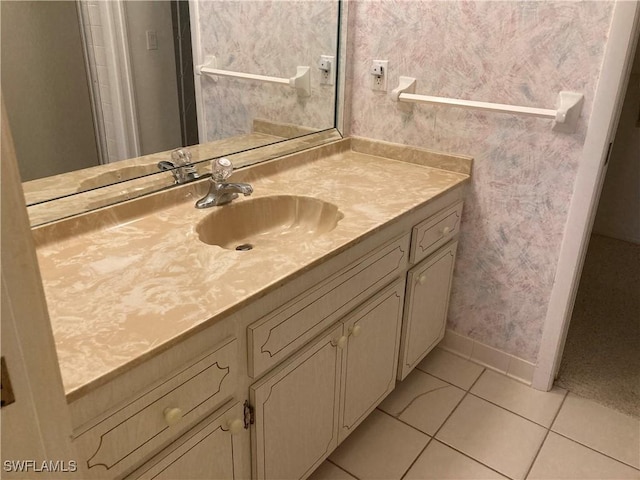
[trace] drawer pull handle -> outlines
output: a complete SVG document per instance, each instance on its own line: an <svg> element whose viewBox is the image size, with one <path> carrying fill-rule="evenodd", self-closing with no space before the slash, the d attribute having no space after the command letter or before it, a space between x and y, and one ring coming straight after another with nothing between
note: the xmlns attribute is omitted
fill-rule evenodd
<svg viewBox="0 0 640 480"><path fill-rule="evenodd" d="M227 427L230 434L235 435L241 432L244 428L244 423L241 419L235 418L237 419L229 420L227 422Z"/></svg>
<svg viewBox="0 0 640 480"><path fill-rule="evenodd" d="M449 226L445 226L442 230L442 235L446 235L450 233L451 229Z"/></svg>
<svg viewBox="0 0 640 480"><path fill-rule="evenodd" d="M356 325L354 326L349 328L349 334L352 335L354 336L352 337L357 337L361 334L362 330L362 328L360 325Z"/></svg>
<svg viewBox="0 0 640 480"><path fill-rule="evenodd" d="M425 272L418 277L418 282L420 285L424 285L426 283L427 279L427 275Z"/></svg>
<svg viewBox="0 0 640 480"><path fill-rule="evenodd" d="M165 408L163 412L166 423L171 426L177 423L181 420L183 416L183 411L179 408L173 408L169 407Z"/></svg>
<svg viewBox="0 0 640 480"><path fill-rule="evenodd" d="M346 346L348 338L345 336L341 336L340 338L336 340L332 340L331 343L332 345L342 349Z"/></svg>

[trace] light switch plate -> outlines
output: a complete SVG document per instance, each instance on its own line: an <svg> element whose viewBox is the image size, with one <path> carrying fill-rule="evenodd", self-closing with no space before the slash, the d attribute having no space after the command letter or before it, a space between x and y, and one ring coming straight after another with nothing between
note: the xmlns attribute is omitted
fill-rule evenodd
<svg viewBox="0 0 640 480"><path fill-rule="evenodd" d="M147 50L158 50L157 32L154 30L147 30L146 33Z"/></svg>

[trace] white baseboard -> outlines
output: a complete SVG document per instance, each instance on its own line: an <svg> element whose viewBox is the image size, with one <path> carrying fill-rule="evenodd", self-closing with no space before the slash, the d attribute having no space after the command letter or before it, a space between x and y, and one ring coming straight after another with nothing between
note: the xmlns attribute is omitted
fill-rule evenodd
<svg viewBox="0 0 640 480"><path fill-rule="evenodd" d="M532 382L535 366L536 365L522 359L469 338L447 329L443 340L439 345L439 347L450 352L508 376L530 386Z"/></svg>

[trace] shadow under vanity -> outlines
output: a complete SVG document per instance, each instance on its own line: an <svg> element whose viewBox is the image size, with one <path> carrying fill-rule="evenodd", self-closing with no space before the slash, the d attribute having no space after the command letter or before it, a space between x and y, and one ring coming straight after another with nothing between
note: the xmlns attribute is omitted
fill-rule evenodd
<svg viewBox="0 0 640 480"><path fill-rule="evenodd" d="M359 138L348 138L235 171L231 181L251 183L255 194L221 207L194 209L194 202L207 192L206 179L33 229L34 236L78 452L92 478L250 478L261 479L306 478L345 439L443 337L465 189L470 179L472 159ZM203 243L195 227L214 211L261 198L284 195L313 198L336 206L340 213L334 228L305 238L284 238L244 252Z"/></svg>

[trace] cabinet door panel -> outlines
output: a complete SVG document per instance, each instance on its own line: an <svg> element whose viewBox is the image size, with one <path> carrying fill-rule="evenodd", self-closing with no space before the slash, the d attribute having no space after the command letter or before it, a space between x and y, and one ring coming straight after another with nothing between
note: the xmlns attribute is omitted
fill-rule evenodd
<svg viewBox="0 0 640 480"><path fill-rule="evenodd" d="M457 245L457 241L450 243L410 270L408 274L402 337L398 375L399 380L404 379L410 372L435 346L443 337L445 331L451 284Z"/></svg>
<svg viewBox="0 0 640 480"><path fill-rule="evenodd" d="M345 331L348 335L348 341L343 358L341 416L340 442L392 391L395 385L399 346L404 289L404 280L398 280L375 296L345 319Z"/></svg>
<svg viewBox="0 0 640 480"><path fill-rule="evenodd" d="M250 388L250 397L255 409L255 423L252 433L254 469L254 479L295 479L307 477L337 445L337 415L340 373L341 351L335 344L342 334L342 325L340 324L264 379Z"/></svg>

